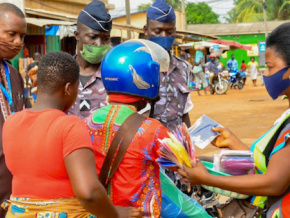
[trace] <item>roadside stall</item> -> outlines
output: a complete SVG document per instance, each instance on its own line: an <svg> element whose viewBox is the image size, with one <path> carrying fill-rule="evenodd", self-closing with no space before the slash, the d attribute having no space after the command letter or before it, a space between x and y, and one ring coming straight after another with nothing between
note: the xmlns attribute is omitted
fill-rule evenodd
<svg viewBox="0 0 290 218"><path fill-rule="evenodd" d="M217 56L219 56L225 51L230 50L230 47L227 45L222 45L220 44L207 41L200 41L196 42L191 42L183 44L180 44L179 46L181 50L188 50L192 57L195 57L196 55L196 51L200 51L202 52L204 56L203 63L207 62L207 56L212 53L213 53Z"/></svg>

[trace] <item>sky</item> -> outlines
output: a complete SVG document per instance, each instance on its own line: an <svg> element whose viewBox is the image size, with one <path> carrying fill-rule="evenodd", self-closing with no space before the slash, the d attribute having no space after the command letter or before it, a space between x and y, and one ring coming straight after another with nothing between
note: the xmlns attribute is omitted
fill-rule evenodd
<svg viewBox="0 0 290 218"><path fill-rule="evenodd" d="M211 8L212 6L213 11L219 15L220 15L220 18L221 22L225 22L224 21L223 17L227 15L227 12L233 8L234 4L233 5L234 0L185 0L186 4L188 2L200 3L198 2L206 2ZM110 14L114 17L120 16L125 14L125 0L108 0L109 3L115 5L115 10L110 11ZM130 0L130 4L131 12L136 12L138 7L138 5L145 3L150 3L153 1L149 0Z"/></svg>

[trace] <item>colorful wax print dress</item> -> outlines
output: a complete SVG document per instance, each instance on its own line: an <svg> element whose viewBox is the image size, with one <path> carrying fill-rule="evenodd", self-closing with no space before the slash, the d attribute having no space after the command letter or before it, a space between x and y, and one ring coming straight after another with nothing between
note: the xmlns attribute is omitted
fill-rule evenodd
<svg viewBox="0 0 290 218"><path fill-rule="evenodd" d="M125 155L117 170L107 188L108 195L112 201L114 205L125 206L132 206L140 209L143 213L143 217L160 217L161 207L161 191L159 175L160 168L156 160L158 156L159 143L158 139L162 139L167 136L167 130L158 120L147 118L145 120L139 128L127 150ZM127 117L136 111L135 108L129 106L109 105L99 109L87 118L84 120L87 126L92 139L95 152L95 156L97 172L99 173L110 146L111 142L122 123L126 120Z"/></svg>

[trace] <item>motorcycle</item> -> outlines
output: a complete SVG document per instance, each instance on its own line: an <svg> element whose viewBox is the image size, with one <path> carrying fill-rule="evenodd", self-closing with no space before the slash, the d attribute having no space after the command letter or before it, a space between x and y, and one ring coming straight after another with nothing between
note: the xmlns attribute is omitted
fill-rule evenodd
<svg viewBox="0 0 290 218"><path fill-rule="evenodd" d="M229 85L230 87L235 89L238 88L239 90L243 89L244 85L245 85L244 81L246 77L246 73L242 71L241 72L236 69L229 72Z"/></svg>
<svg viewBox="0 0 290 218"><path fill-rule="evenodd" d="M210 93L213 94L216 92L217 94L222 95L220 94L225 94L227 92L229 85L227 80L222 78L226 75L222 72L220 72L217 74L218 75L214 77L212 81L212 84L209 84L210 89Z"/></svg>

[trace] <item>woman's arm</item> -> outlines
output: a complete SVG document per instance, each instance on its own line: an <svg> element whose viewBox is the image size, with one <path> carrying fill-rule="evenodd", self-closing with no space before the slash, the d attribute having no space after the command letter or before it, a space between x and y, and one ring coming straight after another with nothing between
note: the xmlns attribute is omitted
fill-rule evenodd
<svg viewBox="0 0 290 218"><path fill-rule="evenodd" d="M218 132L221 134L211 143L214 145L220 148L228 148L232 150L249 150L249 147L242 142L235 134L228 129L227 128L220 127L216 128L213 128L213 131Z"/></svg>
<svg viewBox="0 0 290 218"><path fill-rule="evenodd" d="M184 170L179 170L179 172L189 181L194 185L205 184L203 185L213 186L232 191L244 194L255 196L278 196L284 193L288 187L290 183L290 163L289 159L290 151L289 141L286 147L282 149L273 155L270 160L266 174L256 175L232 176L231 177L223 176L216 176L209 174L203 164L199 162L196 167L192 168L187 168L185 165Z"/></svg>
<svg viewBox="0 0 290 218"><path fill-rule="evenodd" d="M74 151L65 157L65 164L72 186L74 192L76 196L87 211L99 217L114 217L118 218L119 216L115 208L112 203L109 199L107 195L106 191L102 185L99 181L97 176L95 164L93 151L86 148L82 148Z"/></svg>

